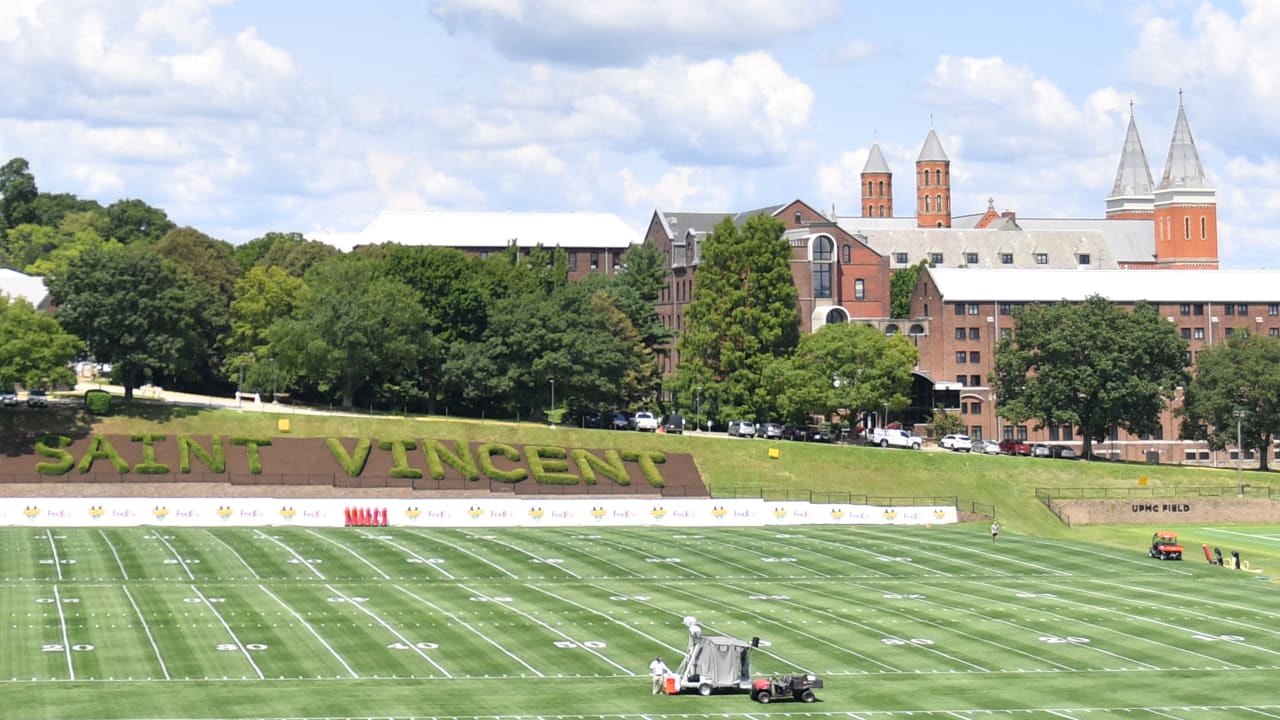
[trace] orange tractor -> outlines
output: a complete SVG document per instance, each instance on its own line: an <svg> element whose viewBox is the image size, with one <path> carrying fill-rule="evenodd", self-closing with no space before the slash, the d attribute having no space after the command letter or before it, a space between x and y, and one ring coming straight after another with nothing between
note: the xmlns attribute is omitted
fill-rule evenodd
<svg viewBox="0 0 1280 720"><path fill-rule="evenodd" d="M1165 531L1159 531L1154 533L1149 551L1149 557L1164 560L1182 560L1183 546L1179 544L1176 533Z"/></svg>

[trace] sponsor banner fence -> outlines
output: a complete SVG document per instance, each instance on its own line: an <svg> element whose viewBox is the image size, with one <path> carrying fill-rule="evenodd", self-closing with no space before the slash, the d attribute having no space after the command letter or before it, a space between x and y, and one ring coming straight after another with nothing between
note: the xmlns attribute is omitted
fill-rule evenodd
<svg viewBox="0 0 1280 720"><path fill-rule="evenodd" d="M551 500L529 499L433 499L425 502L405 499L330 499L202 498L177 497L173 498L7 498L0 501L0 525L54 527L171 525L194 527L222 526L243 527L279 526L340 527L348 525L424 527L500 527L663 526L686 527L833 524L915 525L957 523L957 512L954 506L882 506L745 499L696 499L654 500L595 498Z"/></svg>

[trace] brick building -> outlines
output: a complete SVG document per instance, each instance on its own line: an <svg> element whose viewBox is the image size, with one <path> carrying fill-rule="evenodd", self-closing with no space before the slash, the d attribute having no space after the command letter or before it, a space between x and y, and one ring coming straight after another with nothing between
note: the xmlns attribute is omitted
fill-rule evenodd
<svg viewBox="0 0 1280 720"><path fill-rule="evenodd" d="M1010 425L997 417L997 405L987 381L994 364L994 349L1000 338L1013 332L1012 313L1020 306L1032 303L1078 302L1097 294L1127 308L1142 300L1157 306L1160 315L1175 325L1189 345L1188 368L1193 364L1197 352L1237 332L1251 332L1280 338L1280 272L1220 270L1189 275L1163 270L1097 270L1085 273L1069 270L999 270L942 268L925 270L916 286L911 303L912 325L918 330L914 338L920 353L918 375L927 389L956 391L957 408L972 437L994 439L1013 438L1044 442L1079 443L1070 427L1037 429L1026 425ZM1154 451L1162 463L1211 463L1228 457L1214 458L1202 443L1178 440L1178 421L1171 409L1162 416L1161 431L1151 437L1136 438L1120 432L1096 451L1133 460L1146 459ZM1180 388L1173 405L1182 397Z"/></svg>

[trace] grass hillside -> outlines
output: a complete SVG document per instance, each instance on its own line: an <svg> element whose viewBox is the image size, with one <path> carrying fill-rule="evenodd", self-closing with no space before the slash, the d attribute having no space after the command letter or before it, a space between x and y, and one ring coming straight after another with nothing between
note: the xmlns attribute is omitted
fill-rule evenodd
<svg viewBox="0 0 1280 720"><path fill-rule="evenodd" d="M261 413L143 405L133 415L105 418L77 430L123 434L144 431L172 433L278 435L277 420L285 416L291 421L290 435L302 437L431 437L462 440L497 440L517 444L546 444L587 448L654 449L692 454L709 487L718 496L754 496L763 492L768 498L803 498L806 492L852 494L894 498L948 496L995 506L999 519L1008 531L1051 537L1073 537L1129 546L1140 545L1150 536L1150 526L1127 528L1103 527L1067 528L1035 499L1035 488L1094 487L1137 488L1141 477L1152 488L1208 486L1235 487L1235 470L1149 465L1093 463L1015 457L926 452L690 435L676 436L543 426L539 424L408 417L383 418ZM1254 487L1275 484L1270 474L1246 473L1246 481ZM772 460L767 453L772 446L780 449L780 457Z"/></svg>

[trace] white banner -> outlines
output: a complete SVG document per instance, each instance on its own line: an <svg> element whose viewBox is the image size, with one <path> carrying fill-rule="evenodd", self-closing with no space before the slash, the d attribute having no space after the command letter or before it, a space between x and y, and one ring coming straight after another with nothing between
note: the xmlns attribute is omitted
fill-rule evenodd
<svg viewBox="0 0 1280 720"><path fill-rule="evenodd" d="M683 499L661 500L625 499L462 499L456 498L420 500L225 498L0 498L0 526L66 527L168 525L187 527L229 526L234 527L282 526L341 527L348 524L423 527L584 527L666 526L689 527L836 524L915 525L956 523L957 510L950 506L881 506L795 502L772 502L756 499Z"/></svg>

